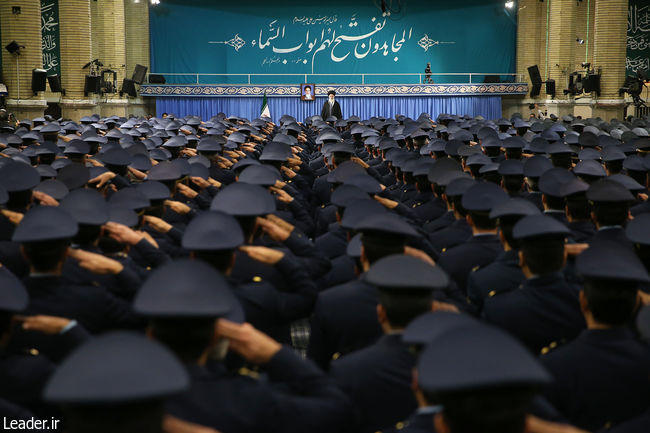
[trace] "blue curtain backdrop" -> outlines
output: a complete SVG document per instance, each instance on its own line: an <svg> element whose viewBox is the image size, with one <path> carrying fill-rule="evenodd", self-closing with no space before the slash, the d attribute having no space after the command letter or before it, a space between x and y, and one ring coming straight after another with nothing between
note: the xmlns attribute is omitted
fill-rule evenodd
<svg viewBox="0 0 650 433"><path fill-rule="evenodd" d="M501 96L432 96L410 97L364 97L338 97L345 118L355 115L365 119L375 116L393 117L399 113L416 119L423 112L428 113L434 118L443 113L475 116L480 114L487 119L497 119L501 117ZM172 113L177 116L198 115L206 120L220 112L250 119L259 117L263 97L157 97L156 102L156 109L158 117L164 113ZM288 97L268 97L267 101L273 119L277 121L283 114L290 114L300 121L319 113L326 98L320 97L312 102L305 102L294 96Z"/></svg>

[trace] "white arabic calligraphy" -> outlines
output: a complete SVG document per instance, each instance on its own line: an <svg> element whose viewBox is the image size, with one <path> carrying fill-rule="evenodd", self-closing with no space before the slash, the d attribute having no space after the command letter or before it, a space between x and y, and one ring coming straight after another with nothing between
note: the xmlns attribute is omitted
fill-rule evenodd
<svg viewBox="0 0 650 433"><path fill-rule="evenodd" d="M43 8L41 18L41 32L46 31L51 31L54 27L60 24L54 20L53 11L50 11L54 5L52 4ZM50 12L49 14L46 12Z"/></svg>
<svg viewBox="0 0 650 433"><path fill-rule="evenodd" d="M650 59L646 57L638 57L632 58L626 57L626 69L635 71L639 69L646 70L650 69Z"/></svg>
<svg viewBox="0 0 650 433"><path fill-rule="evenodd" d="M628 34L634 34L638 32L650 32L650 6L644 6L639 8L635 4L634 6L630 6L628 16Z"/></svg>
<svg viewBox="0 0 650 433"><path fill-rule="evenodd" d="M329 16L313 18L309 17L294 17L292 21L293 24L299 23L303 25L323 25L332 24L338 20L337 14L330 17Z"/></svg>
<svg viewBox="0 0 650 433"><path fill-rule="evenodd" d="M627 48L630 50L647 50L650 46L650 42L648 36L644 35L640 35L636 36L627 36Z"/></svg>
<svg viewBox="0 0 650 433"><path fill-rule="evenodd" d="M55 49L57 46L56 39L54 35L48 34L49 35L44 35L42 38L42 50L47 50L47 51Z"/></svg>
<svg viewBox="0 0 650 433"><path fill-rule="evenodd" d="M56 56L52 53L48 52L44 52L43 54L43 58L44 68L48 71L55 68L59 66L59 60L57 56Z"/></svg>
<svg viewBox="0 0 650 433"><path fill-rule="evenodd" d="M267 26L259 30L258 37L251 41L251 46L264 50L269 48L273 53L281 56L267 56L262 61L262 65L285 64L289 63L308 64L308 57L311 57L311 70L313 74L319 53L328 51L329 59L335 63L344 62L352 54L354 58L360 60L374 54L385 56L392 52L391 59L396 63L399 59L397 53L411 40L413 33L413 28L401 29L391 34L379 35L386 31L387 20L378 21L375 16L369 20L373 25L370 30L360 35L344 34L342 24L337 27L326 27L338 21L338 17L336 16L295 17L287 24L282 24L277 18L270 22ZM295 40L296 34L292 31L291 24L299 24L307 26L322 25L321 31L307 29L304 38L300 37ZM237 35L230 40L209 42L215 44L225 44L233 47L237 52L247 43ZM361 23L356 15L351 15L347 27L353 32ZM293 55L286 58L282 56Z"/></svg>

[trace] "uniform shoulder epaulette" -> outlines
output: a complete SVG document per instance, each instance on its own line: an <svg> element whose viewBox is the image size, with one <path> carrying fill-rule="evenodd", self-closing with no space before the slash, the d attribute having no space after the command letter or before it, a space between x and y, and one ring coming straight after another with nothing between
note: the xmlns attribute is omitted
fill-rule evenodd
<svg viewBox="0 0 650 433"><path fill-rule="evenodd" d="M31 348L27 349L24 349L23 353L27 356L39 356L40 354L39 350L35 348Z"/></svg>
<svg viewBox="0 0 650 433"><path fill-rule="evenodd" d="M545 355L549 353L558 347L558 342L554 341L547 346L542 348L540 352L541 355Z"/></svg>
<svg viewBox="0 0 650 433"><path fill-rule="evenodd" d="M253 379L258 380L260 376L258 372L249 369L247 368L243 367L238 370L238 375L249 377Z"/></svg>

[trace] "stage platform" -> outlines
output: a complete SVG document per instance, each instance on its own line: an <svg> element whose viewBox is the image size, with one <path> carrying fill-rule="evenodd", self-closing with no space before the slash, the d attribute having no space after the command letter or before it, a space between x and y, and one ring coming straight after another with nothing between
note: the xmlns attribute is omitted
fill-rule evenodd
<svg viewBox="0 0 650 433"><path fill-rule="evenodd" d="M528 91L528 83L486 83L482 84L433 84L401 85L352 85L316 84L316 101L300 101L300 85L161 85L147 84L140 87L140 96L156 98L157 115L167 112L180 116L191 114L200 115L206 119L220 112L250 118L259 116L263 95L267 96L269 108L274 119L289 113L300 121L309 116L320 113L320 109L327 96L327 90L335 90L345 118L355 115L365 118L379 115L389 117L399 114L416 117L424 111L434 117L441 113L467 114L471 116L481 115L486 118L495 119L501 117L501 95L525 95Z"/></svg>

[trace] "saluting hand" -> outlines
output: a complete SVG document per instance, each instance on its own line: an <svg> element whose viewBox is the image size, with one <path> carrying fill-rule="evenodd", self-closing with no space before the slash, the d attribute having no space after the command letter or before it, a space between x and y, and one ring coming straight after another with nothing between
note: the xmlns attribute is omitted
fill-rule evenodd
<svg viewBox="0 0 650 433"><path fill-rule="evenodd" d="M587 243L577 243L575 244L566 244L565 243L564 248L567 254L571 256L576 256L580 254L585 250L589 248L589 244Z"/></svg>
<svg viewBox="0 0 650 433"><path fill-rule="evenodd" d="M144 221L157 231L161 233L166 233L170 231L172 227L171 225L160 218L154 216L146 215L143 218Z"/></svg>
<svg viewBox="0 0 650 433"><path fill-rule="evenodd" d="M181 156L182 155L192 157L197 155L197 150L192 148L186 148L180 151Z"/></svg>
<svg viewBox="0 0 650 433"><path fill-rule="evenodd" d="M79 262L79 266L93 273L101 275L110 274L116 275L120 273L124 268L122 264L117 261L104 256L103 255L90 252L79 249L68 248L68 255Z"/></svg>
<svg viewBox="0 0 650 433"><path fill-rule="evenodd" d="M211 428L187 422L174 417L170 415L165 415L163 422L163 433L221 433Z"/></svg>
<svg viewBox="0 0 650 433"><path fill-rule="evenodd" d="M280 251L266 247L260 246L240 246L239 249L247 254L251 258L259 262L271 265L275 265L284 257L284 253Z"/></svg>
<svg viewBox="0 0 650 433"><path fill-rule="evenodd" d="M177 190L186 197L191 199L195 198L198 194L199 193L195 191L189 187L181 183L179 183L175 186L177 186Z"/></svg>
<svg viewBox="0 0 650 433"><path fill-rule="evenodd" d="M28 331L35 331L50 335L58 335L71 321L70 319L59 317L43 315L27 316L22 316L16 315L13 319L19 322L22 322L22 329Z"/></svg>
<svg viewBox="0 0 650 433"><path fill-rule="evenodd" d="M143 236L143 238L156 248L159 248L159 245L149 233L144 231L139 231L139 230L135 232Z"/></svg>
<svg viewBox="0 0 650 433"><path fill-rule="evenodd" d="M365 169L369 169L369 165L358 157L351 157L350 160L356 163L361 166Z"/></svg>
<svg viewBox="0 0 650 433"><path fill-rule="evenodd" d="M525 432L528 433L588 433L588 432L570 425L557 423L544 420L531 415L528 415L526 419L526 425Z"/></svg>
<svg viewBox="0 0 650 433"><path fill-rule="evenodd" d="M427 254L423 251L409 246L405 246L404 250L404 254L410 256L418 258L431 265L435 265L435 261Z"/></svg>
<svg viewBox="0 0 650 433"><path fill-rule="evenodd" d="M144 180L146 178L146 174L141 171L131 167L128 167L128 171L135 177L140 180Z"/></svg>
<svg viewBox="0 0 650 433"><path fill-rule="evenodd" d="M277 224L268 219L261 217L257 217L257 223L262 229L266 233L274 240L280 242L285 242L289 237L292 232L281 227Z"/></svg>
<svg viewBox="0 0 650 433"><path fill-rule="evenodd" d="M282 189L273 186L269 188L271 192L275 194L278 199L279 200L284 203L290 203L295 199L285 191Z"/></svg>
<svg viewBox="0 0 650 433"><path fill-rule="evenodd" d="M295 171L284 166L281 166L281 172L285 174L288 177L292 179L296 176L296 172Z"/></svg>
<svg viewBox="0 0 650 433"><path fill-rule="evenodd" d="M282 348L281 344L265 334L258 330L248 323L241 324L237 324L224 319L219 319L216 328L219 337L228 339L230 343L229 348L244 357L247 361L259 364L263 364L269 362L274 355Z"/></svg>
<svg viewBox="0 0 650 433"><path fill-rule="evenodd" d="M109 233L110 237L121 243L128 245L134 245L141 241L145 237L125 225L114 222L108 222L103 226Z"/></svg>
<svg viewBox="0 0 650 433"><path fill-rule="evenodd" d="M18 225L22 220L24 216L22 213L11 211L4 209L0 210L0 211L9 221L15 225Z"/></svg>
<svg viewBox="0 0 650 433"><path fill-rule="evenodd" d="M300 165L302 164L302 160L300 158L296 157L291 157L286 161L293 167L292 170L295 171L299 171L300 169Z"/></svg>
<svg viewBox="0 0 650 433"><path fill-rule="evenodd" d="M283 219L273 214L268 214L267 216L266 214L266 219L272 222L291 233L295 228L296 227Z"/></svg>
<svg viewBox="0 0 650 433"><path fill-rule="evenodd" d="M165 200L164 205L168 206L170 209L177 213L182 214L186 214L190 212L191 208L187 205L183 203L177 201L169 200Z"/></svg>
<svg viewBox="0 0 650 433"><path fill-rule="evenodd" d="M86 161L95 167L103 167L104 165L99 161L93 158L87 158Z"/></svg>
<svg viewBox="0 0 650 433"><path fill-rule="evenodd" d="M43 192L39 191L33 191L32 196L33 194L33 198L39 201L41 205L48 206L58 206L59 202L51 196Z"/></svg>
<svg viewBox="0 0 650 433"><path fill-rule="evenodd" d="M376 201L377 201L385 207L389 209L393 209L398 206L398 202L393 200L392 200L376 195L373 196Z"/></svg>
<svg viewBox="0 0 650 433"><path fill-rule="evenodd" d="M107 184L109 181L116 177L116 174L110 171L106 172L105 172L94 178L89 180L88 183L91 184L97 183L97 184L96 188L100 188Z"/></svg>

